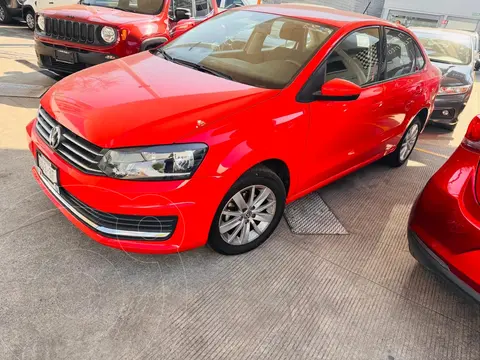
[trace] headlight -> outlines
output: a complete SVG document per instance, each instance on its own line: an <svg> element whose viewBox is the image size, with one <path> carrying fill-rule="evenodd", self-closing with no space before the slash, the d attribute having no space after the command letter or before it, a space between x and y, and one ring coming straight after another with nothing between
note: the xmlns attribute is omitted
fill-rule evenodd
<svg viewBox="0 0 480 360"><path fill-rule="evenodd" d="M190 178L199 166L206 154L208 147L204 144L177 144L179 145L156 146L152 147L111 150L107 152L99 163L99 167L107 176L122 179L149 179L171 180L186 179Z"/></svg>
<svg viewBox="0 0 480 360"><path fill-rule="evenodd" d="M103 40L104 41L109 44L114 42L116 39L116 32L114 28L108 26L104 26L101 31L101 36Z"/></svg>
<svg viewBox="0 0 480 360"><path fill-rule="evenodd" d="M37 22L36 23L38 27L41 31L44 31L45 29L45 19L43 15L39 15L37 18Z"/></svg>
<svg viewBox="0 0 480 360"><path fill-rule="evenodd" d="M444 87L441 87L439 91L438 95L455 95L464 94L471 90L472 85L468 85L466 86Z"/></svg>

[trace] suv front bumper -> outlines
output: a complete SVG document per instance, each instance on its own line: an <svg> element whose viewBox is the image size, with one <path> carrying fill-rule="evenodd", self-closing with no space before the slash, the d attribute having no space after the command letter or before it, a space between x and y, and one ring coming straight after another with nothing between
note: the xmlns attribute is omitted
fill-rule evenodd
<svg viewBox="0 0 480 360"><path fill-rule="evenodd" d="M465 108L470 96L470 92L468 94L437 96L435 103L435 107L430 119L432 122L439 123L447 125L454 125L458 123L458 118ZM448 111L448 115L443 115L443 111Z"/></svg>
<svg viewBox="0 0 480 360"><path fill-rule="evenodd" d="M48 43L35 39L35 49L37 56L39 66L47 69L64 73L73 73L82 69L116 59L117 56L109 53L105 53L89 51L68 47L61 46ZM56 50L65 50L73 53L74 63L69 63L58 61L55 54Z"/></svg>

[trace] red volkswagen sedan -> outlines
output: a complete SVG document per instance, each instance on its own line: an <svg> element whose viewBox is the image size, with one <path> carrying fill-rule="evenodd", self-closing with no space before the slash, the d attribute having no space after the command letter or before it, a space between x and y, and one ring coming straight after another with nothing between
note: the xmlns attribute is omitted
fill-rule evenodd
<svg viewBox="0 0 480 360"><path fill-rule="evenodd" d="M418 199L412 210L409 226L409 245L412 255L421 263L427 267L437 271L472 296L475 300L480 301L480 152L480 115L471 122L462 144L438 172L431 179Z"/></svg>
<svg viewBox="0 0 480 360"><path fill-rule="evenodd" d="M430 62L414 35L406 29L375 18L315 6L275 5L231 10L214 17L155 51L142 53L87 69L64 79L51 88L42 99L38 115L27 127L30 148L37 162L32 172L47 195L75 225L100 243L129 251L152 253L166 253L186 250L208 244L217 251L226 254L239 254L257 247L271 235L281 218L285 204L383 157L393 166L400 166L407 160L431 112L440 83L440 73Z"/></svg>

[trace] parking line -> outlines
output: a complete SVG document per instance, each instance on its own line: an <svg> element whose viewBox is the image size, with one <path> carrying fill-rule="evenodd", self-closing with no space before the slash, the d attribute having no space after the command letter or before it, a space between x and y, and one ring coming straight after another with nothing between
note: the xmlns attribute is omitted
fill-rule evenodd
<svg viewBox="0 0 480 360"><path fill-rule="evenodd" d="M427 150L421 148L417 148L416 146L415 150L432 155L446 159L449 159L449 156L442 154L441 154Z"/></svg>

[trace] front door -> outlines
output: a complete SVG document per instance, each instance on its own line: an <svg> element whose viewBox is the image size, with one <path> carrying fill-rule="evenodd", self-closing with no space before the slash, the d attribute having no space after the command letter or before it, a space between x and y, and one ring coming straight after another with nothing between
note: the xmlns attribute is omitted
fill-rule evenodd
<svg viewBox="0 0 480 360"><path fill-rule="evenodd" d="M325 82L337 78L347 80L363 87L359 99L348 101L317 100L309 102L310 116L310 127L308 138L306 158L308 163L304 165L314 168L307 173L314 175L304 179L304 188L309 188L358 166L370 160L382 152L381 140L384 130L378 125L381 121L385 96L384 85L378 82L380 74L379 48L380 44L380 31L378 27L371 27L356 31L347 36L330 54L324 64L325 70Z"/></svg>

